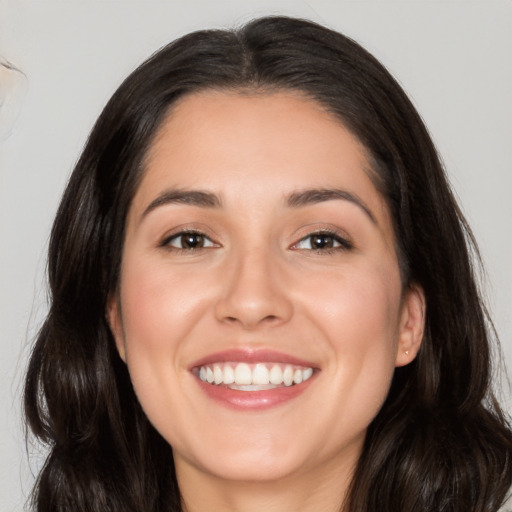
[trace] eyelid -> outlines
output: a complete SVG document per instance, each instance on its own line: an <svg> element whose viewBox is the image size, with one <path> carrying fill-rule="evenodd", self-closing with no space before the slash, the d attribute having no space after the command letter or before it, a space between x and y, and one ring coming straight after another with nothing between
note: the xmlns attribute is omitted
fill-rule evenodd
<svg viewBox="0 0 512 512"><path fill-rule="evenodd" d="M192 250L198 251L202 249L208 249L214 247L220 247L220 244L215 241L213 237L205 232L205 230L195 228L191 227L181 226L180 227L165 235L162 239L158 244L159 247L177 251L186 251L188 252ZM201 236L208 240L212 244L205 247L201 247L194 249L188 249L177 247L170 245L170 242L174 239L176 239L186 234L196 234Z"/></svg>
<svg viewBox="0 0 512 512"><path fill-rule="evenodd" d="M348 251L354 249L354 245L351 239L346 234L331 228L319 228L308 232L290 247L293 250L297 250L328 253L335 251ZM302 249L297 246L302 242L309 238L310 238L316 235L332 237L340 246L321 249L317 249L313 248L309 249Z"/></svg>

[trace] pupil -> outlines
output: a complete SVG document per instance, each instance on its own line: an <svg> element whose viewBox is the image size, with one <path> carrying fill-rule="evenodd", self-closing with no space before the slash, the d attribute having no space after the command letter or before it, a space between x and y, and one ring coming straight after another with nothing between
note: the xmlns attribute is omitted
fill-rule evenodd
<svg viewBox="0 0 512 512"><path fill-rule="evenodd" d="M185 248L195 248L202 247L203 245L203 239L202 235L194 233L190 233L182 235L182 246Z"/></svg>
<svg viewBox="0 0 512 512"><path fill-rule="evenodd" d="M333 241L331 236L327 235L315 235L313 238L312 242L312 246L316 249L331 248L333 247Z"/></svg>

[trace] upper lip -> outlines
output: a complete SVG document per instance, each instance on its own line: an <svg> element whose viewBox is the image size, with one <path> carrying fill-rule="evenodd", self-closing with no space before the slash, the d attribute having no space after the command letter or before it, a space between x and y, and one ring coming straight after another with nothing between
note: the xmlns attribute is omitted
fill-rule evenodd
<svg viewBox="0 0 512 512"><path fill-rule="evenodd" d="M260 363L283 363L298 366L309 367L317 369L317 365L311 361L306 360L284 353L270 349L261 349L237 348L235 349L228 349L210 354L196 361L190 365L189 370L198 367L220 362L244 362L249 364Z"/></svg>

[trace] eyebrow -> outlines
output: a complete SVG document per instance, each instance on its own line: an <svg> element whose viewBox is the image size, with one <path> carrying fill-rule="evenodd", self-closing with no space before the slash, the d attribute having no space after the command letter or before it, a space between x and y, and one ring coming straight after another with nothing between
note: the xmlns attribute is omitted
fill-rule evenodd
<svg viewBox="0 0 512 512"><path fill-rule="evenodd" d="M333 200L346 200L358 206L369 218L374 224L378 224L376 218L367 205L356 195L345 190L339 189L306 189L308 190L298 191L289 195L286 200L287 207L297 208ZM171 189L162 193L149 204L142 214L141 219L145 217L152 211L161 206L172 204L183 204L205 208L220 208L222 205L222 201L219 195L213 193L199 190L189 190Z"/></svg>
<svg viewBox="0 0 512 512"><path fill-rule="evenodd" d="M222 203L219 196L213 193L197 190L186 190L172 189L164 192L151 202L143 212L141 218L145 217L153 210L161 206L172 204L184 204L206 208L220 208Z"/></svg>
<svg viewBox="0 0 512 512"><path fill-rule="evenodd" d="M358 206L369 218L374 224L378 224L375 216L367 205L356 195L345 190L339 189L307 189L309 190L300 191L292 193L287 200L288 207L296 208L333 200L346 200Z"/></svg>

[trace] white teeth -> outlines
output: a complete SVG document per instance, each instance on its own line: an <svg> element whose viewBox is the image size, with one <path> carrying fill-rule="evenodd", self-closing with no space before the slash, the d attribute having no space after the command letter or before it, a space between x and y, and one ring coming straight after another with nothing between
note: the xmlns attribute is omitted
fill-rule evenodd
<svg viewBox="0 0 512 512"><path fill-rule="evenodd" d="M312 368L308 368L304 370L303 371L303 376L302 380L304 381L309 379L313 374L313 370Z"/></svg>
<svg viewBox="0 0 512 512"><path fill-rule="evenodd" d="M235 381L235 377L233 369L230 365L226 365L224 368L223 375L223 383L226 384L233 384Z"/></svg>
<svg viewBox="0 0 512 512"><path fill-rule="evenodd" d="M293 382L293 376L294 372L292 367L288 365L287 365L283 373L283 381L286 387L287 386L291 386Z"/></svg>
<svg viewBox="0 0 512 512"><path fill-rule="evenodd" d="M213 373L214 375L214 381L217 385L223 382L223 372L219 365L214 365Z"/></svg>
<svg viewBox="0 0 512 512"><path fill-rule="evenodd" d="M264 385L269 384L269 372L264 364L257 364L252 373L252 384L257 385Z"/></svg>
<svg viewBox="0 0 512 512"><path fill-rule="evenodd" d="M235 369L235 383L238 385L245 385L252 384L252 373L250 367L245 363L239 363Z"/></svg>
<svg viewBox="0 0 512 512"><path fill-rule="evenodd" d="M288 364L275 363L271 365L263 363L252 364L242 363L216 363L211 366L207 365L199 367L198 372L198 376L201 381L217 385L226 385L233 389L248 391L255 391L269 389L273 389L277 387L297 385L311 378L314 372L313 368L302 368Z"/></svg>
<svg viewBox="0 0 512 512"><path fill-rule="evenodd" d="M270 371L269 380L270 384L278 385L282 384L283 380L283 373L280 366L276 364L277 365L274 365Z"/></svg>

